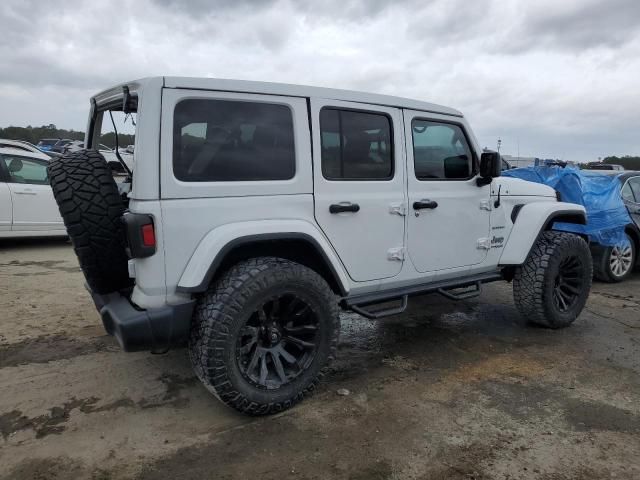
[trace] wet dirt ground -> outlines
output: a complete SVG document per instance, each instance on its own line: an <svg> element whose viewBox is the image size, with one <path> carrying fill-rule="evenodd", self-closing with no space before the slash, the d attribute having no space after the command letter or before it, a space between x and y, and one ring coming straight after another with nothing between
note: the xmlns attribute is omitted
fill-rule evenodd
<svg viewBox="0 0 640 480"><path fill-rule="evenodd" d="M551 331L526 325L513 307L510 284L489 284L479 298L455 303L434 295L414 300L406 314L375 323L354 315L344 315L338 361L316 395L291 410L273 417L253 419L237 414L216 401L196 380L184 349L161 355L121 352L113 338L106 336L87 293L71 247L64 240L0 241L0 478L5 479L331 479L640 479L640 273L622 285L595 284L585 312L570 329ZM337 389L349 389L349 396L337 395Z"/></svg>

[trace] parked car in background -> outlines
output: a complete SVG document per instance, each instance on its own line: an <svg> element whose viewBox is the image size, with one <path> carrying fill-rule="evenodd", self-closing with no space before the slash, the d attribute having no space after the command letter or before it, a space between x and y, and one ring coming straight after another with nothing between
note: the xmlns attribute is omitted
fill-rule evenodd
<svg viewBox="0 0 640 480"><path fill-rule="evenodd" d="M66 153L76 151L84 148L84 141L80 140L74 140L64 145L62 153Z"/></svg>
<svg viewBox="0 0 640 480"><path fill-rule="evenodd" d="M65 146L74 141L70 139L61 139L49 149L53 152L54 152L62 154L64 151Z"/></svg>
<svg viewBox="0 0 640 480"><path fill-rule="evenodd" d="M590 170L600 170L619 171L623 171L625 170L622 165L612 164L608 164L600 162L591 162L586 164L585 169Z"/></svg>
<svg viewBox="0 0 640 480"><path fill-rule="evenodd" d="M580 170L573 167L551 166L537 166L503 172L503 175L541 183L552 187L556 190L558 198L585 206L588 220L586 224L569 230L583 235L589 238L589 244L593 260L593 274L595 278L607 282L619 282L628 278L639 264L640 240L640 171L596 170ZM554 225L553 229L566 230L566 225Z"/></svg>
<svg viewBox="0 0 640 480"><path fill-rule="evenodd" d="M41 150L41 151L46 152L50 151L51 149L60 139L54 139L50 138L48 139L43 139L39 140L36 146Z"/></svg>
<svg viewBox="0 0 640 480"><path fill-rule="evenodd" d="M594 262L594 275L600 280L608 282L619 282L629 277L636 266L640 266L638 254L640 250L640 171L630 171L620 175L618 171L607 171L606 174L613 175L618 175L621 195L631 218L631 223L625 227L626 243L618 246L606 247L596 244L591 246Z"/></svg>
<svg viewBox="0 0 640 480"><path fill-rule="evenodd" d="M116 174L124 173L125 169L121 164L116 155L115 150L103 144L98 144L98 150L104 157L112 171ZM126 165L131 169L133 168L133 145L130 145L125 148L119 148L119 154ZM84 141L73 141L65 146L64 153L69 153L78 151L84 149Z"/></svg>
<svg viewBox="0 0 640 480"><path fill-rule="evenodd" d="M49 161L52 157L43 152L35 146L27 142L18 140L0 139L0 148L11 148L22 151L30 153L33 157Z"/></svg>
<svg viewBox="0 0 640 480"><path fill-rule="evenodd" d="M0 237L63 236L67 234L50 186L47 171L50 159L44 159L26 151L14 148L0 147Z"/></svg>

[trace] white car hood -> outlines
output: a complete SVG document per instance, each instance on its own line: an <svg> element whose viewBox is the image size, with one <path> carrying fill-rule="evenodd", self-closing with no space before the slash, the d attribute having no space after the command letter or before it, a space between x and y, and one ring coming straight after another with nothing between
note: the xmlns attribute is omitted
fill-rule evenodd
<svg viewBox="0 0 640 480"><path fill-rule="evenodd" d="M500 196L529 196L556 197L556 193L554 189L546 185L509 177L499 177L492 182L491 187L491 195L498 195L498 189L500 189Z"/></svg>

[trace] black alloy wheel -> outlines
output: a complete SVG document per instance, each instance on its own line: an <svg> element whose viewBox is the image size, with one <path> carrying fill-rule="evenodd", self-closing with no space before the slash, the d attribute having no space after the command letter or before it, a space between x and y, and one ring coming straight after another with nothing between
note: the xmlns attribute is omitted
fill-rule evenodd
<svg viewBox="0 0 640 480"><path fill-rule="evenodd" d="M293 293L285 293L268 300L255 312L251 315L240 332L236 347L236 359L240 372L248 382L259 388L268 389L277 389L289 383L303 373L313 361L317 350L318 319L316 314L304 300Z"/></svg>
<svg viewBox="0 0 640 480"><path fill-rule="evenodd" d="M584 283L583 272L583 266L580 259L576 256L569 256L562 260L559 266L553 291L553 297L556 307L562 312L567 312L574 306L583 290Z"/></svg>

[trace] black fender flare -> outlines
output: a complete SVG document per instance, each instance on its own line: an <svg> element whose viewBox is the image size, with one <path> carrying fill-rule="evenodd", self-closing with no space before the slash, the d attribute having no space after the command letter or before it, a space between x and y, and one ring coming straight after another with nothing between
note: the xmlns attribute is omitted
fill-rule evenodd
<svg viewBox="0 0 640 480"><path fill-rule="evenodd" d="M339 276L334 266L318 242L311 236L307 234L298 232L284 232L280 233L273 233L255 234L239 237L227 243L216 255L207 270L207 272L203 279L198 285L189 287L177 286L175 292L182 293L198 294L206 291L218 271L229 254L238 248L252 244L264 244L274 242L283 242L290 241L303 242L313 249L322 261L323 266L330 278L325 278L332 286L336 287L342 296L346 296L348 291L341 281Z"/></svg>

